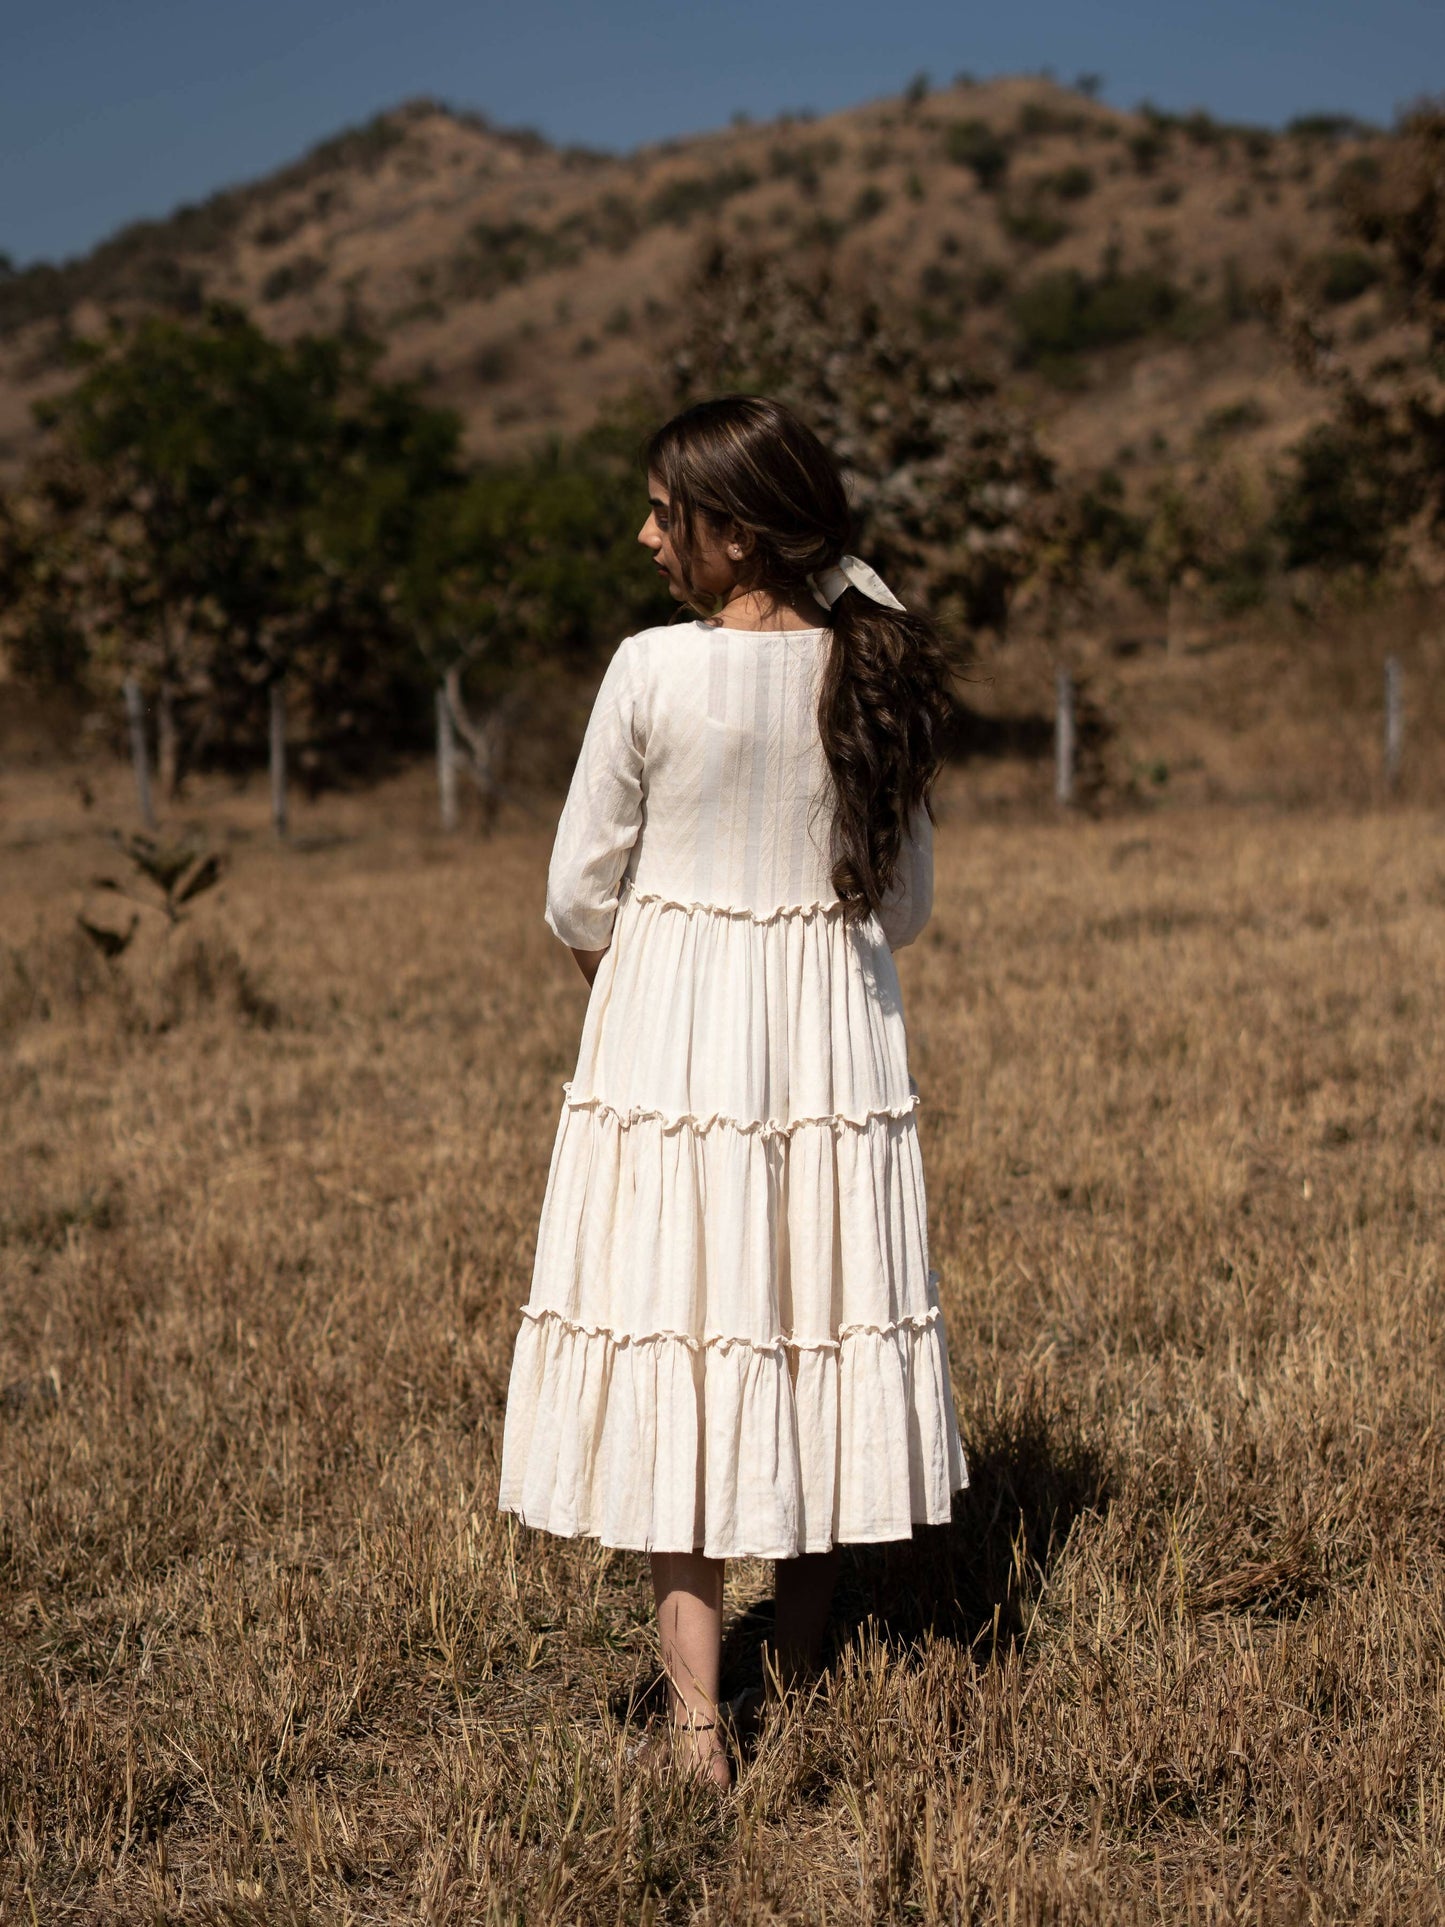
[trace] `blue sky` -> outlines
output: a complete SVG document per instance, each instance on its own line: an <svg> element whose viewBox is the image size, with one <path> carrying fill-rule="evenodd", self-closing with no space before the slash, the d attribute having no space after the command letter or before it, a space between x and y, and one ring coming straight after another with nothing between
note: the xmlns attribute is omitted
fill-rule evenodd
<svg viewBox="0 0 1445 1927"><path fill-rule="evenodd" d="M0 0L0 249L19 264L74 255L118 226L272 169L332 132L412 95L432 94L562 139L618 149L723 124L739 109L761 118L789 108L826 111L900 89L916 72L993 74L1051 69L1064 81L1086 71L1104 76L1104 98L1128 107L1147 97L1172 110L1203 106L1221 117L1277 124L1302 111L1339 110L1387 123L1401 104L1445 87L1445 4L1438 0L1016 0L1010 5L924 0L521 0L137 0Z"/></svg>

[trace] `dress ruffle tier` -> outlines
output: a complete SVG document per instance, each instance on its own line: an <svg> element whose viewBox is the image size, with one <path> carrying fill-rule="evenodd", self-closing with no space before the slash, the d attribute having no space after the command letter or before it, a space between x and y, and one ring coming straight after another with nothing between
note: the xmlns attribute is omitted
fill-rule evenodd
<svg viewBox="0 0 1445 1927"><path fill-rule="evenodd" d="M590 1003L575 1076L566 1089L538 1237L533 1286L513 1360L499 1502L534 1526L636 1549L783 1558L848 1542L906 1539L915 1524L947 1521L953 1492L965 1484L934 1279L928 1269L924 1188L896 970L876 920L845 921L837 904L809 904L762 915L639 893L625 894Z"/></svg>

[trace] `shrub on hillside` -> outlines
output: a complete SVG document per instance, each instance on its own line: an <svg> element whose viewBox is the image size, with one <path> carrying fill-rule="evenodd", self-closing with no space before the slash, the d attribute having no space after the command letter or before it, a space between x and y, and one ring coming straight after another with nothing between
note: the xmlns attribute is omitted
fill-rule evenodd
<svg viewBox="0 0 1445 1927"><path fill-rule="evenodd" d="M1336 142L1344 139L1368 135L1376 131L1367 123L1347 114L1314 112L1293 117L1286 125L1286 134L1305 141Z"/></svg>
<svg viewBox="0 0 1445 1927"><path fill-rule="evenodd" d="M294 203L282 213L270 216L255 228L252 238L256 246L267 249L283 245L303 227L309 217L308 209L302 204Z"/></svg>
<svg viewBox="0 0 1445 1927"><path fill-rule="evenodd" d="M1127 141L1127 148L1136 170L1139 174L1151 174L1168 150L1168 142L1164 129L1152 121L1146 126L1131 133Z"/></svg>
<svg viewBox="0 0 1445 1927"><path fill-rule="evenodd" d="M1044 101L1028 101L1021 107L1015 125L1017 134L1023 138L1036 138L1054 135L1076 136L1089 131L1094 123L1092 117L1075 109L1063 109Z"/></svg>
<svg viewBox="0 0 1445 1927"><path fill-rule="evenodd" d="M260 298L264 303L271 303L293 295L304 294L324 279L328 271L326 262L317 256L301 254L281 264L266 277L262 284Z"/></svg>
<svg viewBox="0 0 1445 1927"><path fill-rule="evenodd" d="M975 118L956 121L948 128L945 140L945 150L949 160L972 171L980 187L990 192L1000 186L1008 170L1010 158L1010 145L985 121Z"/></svg>
<svg viewBox="0 0 1445 1927"><path fill-rule="evenodd" d="M888 204L888 195L875 186L869 185L861 189L851 207L848 218L851 225L864 225L874 219L885 210Z"/></svg>
<svg viewBox="0 0 1445 1927"><path fill-rule="evenodd" d="M820 191L823 173L840 160L842 153L841 143L833 136L818 139L774 144L769 153L769 175L775 180L791 180L805 193L813 196Z"/></svg>
<svg viewBox="0 0 1445 1927"><path fill-rule="evenodd" d="M1306 279L1325 303L1332 306L1348 303L1379 284L1384 276L1383 266L1376 257L1358 248L1340 248L1324 252L1307 263L1304 271Z"/></svg>
<svg viewBox="0 0 1445 1927"><path fill-rule="evenodd" d="M1020 244L1042 251L1056 245L1072 231L1069 223L1042 199L1036 197L1020 201L1000 204L998 212L999 227L1008 238Z"/></svg>
<svg viewBox="0 0 1445 1927"><path fill-rule="evenodd" d="M1264 425L1268 419L1268 414L1262 403L1254 396L1246 396L1235 402L1222 405L1210 411L1205 417L1198 432L1200 441L1206 443L1214 442L1246 432Z"/></svg>
<svg viewBox="0 0 1445 1927"><path fill-rule="evenodd" d="M1338 419L1316 425L1293 447L1278 493L1274 524L1289 568L1356 569L1370 574L1384 567L1397 534L1419 506L1420 496L1409 475L1408 444L1382 421Z"/></svg>
<svg viewBox="0 0 1445 1927"><path fill-rule="evenodd" d="M1011 305L1020 359L1026 363L1044 363L1131 341L1165 329L1182 314L1185 295L1167 275L1152 267L1110 272L1093 279L1076 269L1053 270L1037 277L1016 294Z"/></svg>
<svg viewBox="0 0 1445 1927"><path fill-rule="evenodd" d="M1377 194L1383 179L1383 168L1381 158L1372 152L1353 155L1339 166L1330 185L1328 199L1349 214L1351 209Z"/></svg>
<svg viewBox="0 0 1445 1927"><path fill-rule="evenodd" d="M1217 121L1205 110L1195 110L1183 118L1181 125L1186 137L1198 147L1217 147L1227 144L1229 137L1229 129Z"/></svg>
<svg viewBox="0 0 1445 1927"><path fill-rule="evenodd" d="M459 299L485 299L506 287L516 285L545 270L574 262L582 249L578 238L514 218L503 222L478 221L470 230L468 244L452 258L449 275L450 292Z"/></svg>
<svg viewBox="0 0 1445 1927"><path fill-rule="evenodd" d="M1080 163L1076 163L1041 178L1039 185L1062 200L1071 202L1082 200L1092 194L1096 185L1094 173L1090 168Z"/></svg>
<svg viewBox="0 0 1445 1927"><path fill-rule="evenodd" d="M686 227L696 216L714 213L729 200L757 185L759 177L751 168L740 162L717 169L712 174L685 176L669 182L655 192L647 204L646 217L651 222Z"/></svg>
<svg viewBox="0 0 1445 1927"><path fill-rule="evenodd" d="M914 325L925 342L936 343L957 336L962 321L970 310L995 308L1012 284L1007 270L998 263L986 261L975 266L961 267L940 259L926 265L919 275L919 302L913 312Z"/></svg>

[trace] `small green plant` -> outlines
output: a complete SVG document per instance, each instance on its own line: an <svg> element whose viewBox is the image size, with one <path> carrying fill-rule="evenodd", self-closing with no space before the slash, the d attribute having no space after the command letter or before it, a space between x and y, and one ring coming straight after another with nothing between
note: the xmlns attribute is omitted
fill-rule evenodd
<svg viewBox="0 0 1445 1927"><path fill-rule="evenodd" d="M111 840L132 869L129 879L122 882L107 874L91 878L91 889L121 897L138 906L123 931L88 918L83 911L77 914L77 923L102 956L112 960L125 953L139 926L141 909L162 915L169 930L185 920L186 907L218 884L226 870L224 854L206 851L192 842L166 843L140 833L111 832Z"/></svg>

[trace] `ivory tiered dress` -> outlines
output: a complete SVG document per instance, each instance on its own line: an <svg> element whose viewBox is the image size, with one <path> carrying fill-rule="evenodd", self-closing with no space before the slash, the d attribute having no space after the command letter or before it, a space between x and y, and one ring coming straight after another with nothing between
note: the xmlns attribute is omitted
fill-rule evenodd
<svg viewBox="0 0 1445 1927"><path fill-rule="evenodd" d="M630 1548L783 1558L846 1541L887 1541L949 1517L952 1492L966 1484L934 1280L928 1268L925 1198L899 988L890 951L916 936L931 910L930 826L920 820L884 915L846 921L828 877L832 784L816 727L817 683L828 631L743 631L697 622L646 631L621 644L601 685L557 835L549 876L547 922L567 945L607 951L590 998L576 1073L566 1089L538 1236L534 1281L512 1361L499 1504L534 1526Z"/></svg>

